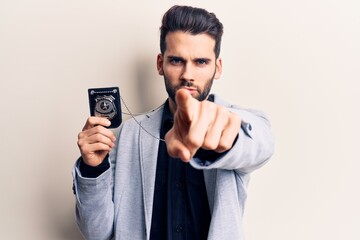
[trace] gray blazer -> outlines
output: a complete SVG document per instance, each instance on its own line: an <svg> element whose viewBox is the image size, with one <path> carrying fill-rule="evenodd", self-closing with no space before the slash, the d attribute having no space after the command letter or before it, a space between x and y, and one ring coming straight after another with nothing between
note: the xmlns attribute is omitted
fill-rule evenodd
<svg viewBox="0 0 360 240"><path fill-rule="evenodd" d="M74 185L76 192L76 211L78 227L85 238L90 240L119 239L148 240L150 235L156 166L159 141L147 133L144 129L159 138L160 125L163 107L149 114L140 116L136 120L131 119L123 123L120 128L117 147L110 154L109 160L111 168L95 179L82 177L78 167L79 162L76 163L73 171ZM255 111L242 109L225 102L215 95L215 103L226 107L240 116L243 121L241 130L238 138L232 149L213 163L205 162L198 159L192 159L189 164L198 169L204 169L204 175L211 215L211 220L208 237L209 240L243 239L242 218L247 194L246 189L249 178L249 173L263 165L272 156L274 143L269 123L264 115Z"/></svg>

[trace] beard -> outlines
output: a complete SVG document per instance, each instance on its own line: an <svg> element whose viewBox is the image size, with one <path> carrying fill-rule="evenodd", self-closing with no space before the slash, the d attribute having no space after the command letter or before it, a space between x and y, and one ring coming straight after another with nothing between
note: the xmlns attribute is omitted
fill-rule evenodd
<svg viewBox="0 0 360 240"><path fill-rule="evenodd" d="M205 84L203 89L202 89L198 86L194 85L193 82L183 80L182 79L180 84L174 86L170 84L166 75L164 73L164 80L167 93L174 103L176 103L175 98L177 90L178 90L184 87L188 87L195 88L198 93L198 95L193 97L199 101L203 101L203 100L207 99L208 96L211 90L212 85L214 80L214 77L216 72L214 72L213 76L207 80Z"/></svg>

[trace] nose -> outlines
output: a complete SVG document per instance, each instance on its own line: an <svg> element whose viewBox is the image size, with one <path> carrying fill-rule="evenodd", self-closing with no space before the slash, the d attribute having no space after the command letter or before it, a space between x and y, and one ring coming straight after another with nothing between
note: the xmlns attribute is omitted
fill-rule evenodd
<svg viewBox="0 0 360 240"><path fill-rule="evenodd" d="M183 68L183 70L181 76L181 80L187 81L190 82L194 81L194 67L190 64L192 63L186 63Z"/></svg>

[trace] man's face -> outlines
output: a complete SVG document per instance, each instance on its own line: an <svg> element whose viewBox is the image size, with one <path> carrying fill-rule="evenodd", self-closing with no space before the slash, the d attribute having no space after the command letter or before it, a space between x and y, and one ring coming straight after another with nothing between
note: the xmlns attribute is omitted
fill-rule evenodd
<svg viewBox="0 0 360 240"><path fill-rule="evenodd" d="M187 89L193 97L201 101L207 98L211 88L213 80L219 78L222 70L222 63L220 58L216 59L214 50L215 44L215 40L206 34L190 35L192 34L179 31L174 32L169 32L166 37L166 49L163 55L159 54L157 60L157 65L159 74L164 76L164 78L166 89L170 98L170 106L175 104L175 97L176 91L182 88Z"/></svg>

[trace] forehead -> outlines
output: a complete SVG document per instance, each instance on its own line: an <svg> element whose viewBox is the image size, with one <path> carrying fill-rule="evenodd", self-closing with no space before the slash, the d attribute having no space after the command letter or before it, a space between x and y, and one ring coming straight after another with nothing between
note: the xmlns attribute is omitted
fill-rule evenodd
<svg viewBox="0 0 360 240"><path fill-rule="evenodd" d="M166 46L165 55L174 55L184 57L188 56L191 57L200 57L215 58L215 54L214 50L215 46L215 41L210 35L206 34L200 34L192 35L191 33L179 31L174 32L169 32L166 36L165 40L166 42Z"/></svg>

